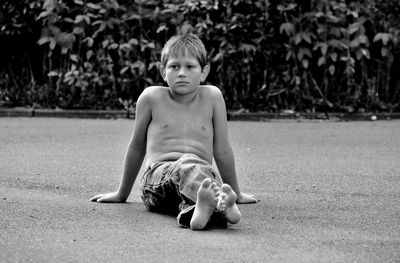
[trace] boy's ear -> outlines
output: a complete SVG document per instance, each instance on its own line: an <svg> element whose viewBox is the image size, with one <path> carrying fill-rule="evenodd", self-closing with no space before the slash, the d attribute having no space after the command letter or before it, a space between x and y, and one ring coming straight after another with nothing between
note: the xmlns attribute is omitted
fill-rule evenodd
<svg viewBox="0 0 400 263"><path fill-rule="evenodd" d="M206 79L210 71L210 64L208 64L204 66L202 70L201 82L202 81L203 83Z"/></svg>
<svg viewBox="0 0 400 263"><path fill-rule="evenodd" d="M164 66L162 65L160 65L159 68L160 73L164 81L166 81L166 71Z"/></svg>

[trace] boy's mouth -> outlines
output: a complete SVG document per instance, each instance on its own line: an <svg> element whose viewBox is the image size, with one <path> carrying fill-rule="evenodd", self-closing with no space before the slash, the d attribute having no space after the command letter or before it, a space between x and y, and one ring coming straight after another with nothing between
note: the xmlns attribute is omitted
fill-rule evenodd
<svg viewBox="0 0 400 263"><path fill-rule="evenodd" d="M183 81L179 81L175 83L177 84L175 85L188 85L189 83L190 82Z"/></svg>

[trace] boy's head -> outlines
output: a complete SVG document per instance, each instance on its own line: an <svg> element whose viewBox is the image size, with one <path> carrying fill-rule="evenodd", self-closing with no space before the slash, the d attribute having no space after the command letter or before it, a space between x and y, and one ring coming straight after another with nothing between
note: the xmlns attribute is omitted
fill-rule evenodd
<svg viewBox="0 0 400 263"><path fill-rule="evenodd" d="M162 50L161 55L161 65L165 67L170 57L191 56L197 59L201 67L204 68L208 63L206 50L204 45L200 39L196 35L192 34L180 34L174 36L169 39Z"/></svg>

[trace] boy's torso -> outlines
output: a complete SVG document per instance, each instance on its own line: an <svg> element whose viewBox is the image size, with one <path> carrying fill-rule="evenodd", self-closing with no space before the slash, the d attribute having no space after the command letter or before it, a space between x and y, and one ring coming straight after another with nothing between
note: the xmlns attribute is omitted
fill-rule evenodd
<svg viewBox="0 0 400 263"><path fill-rule="evenodd" d="M194 100L189 103L185 104L178 103L171 98L168 87L159 87L154 90L151 121L147 130L146 166L156 161L176 160L186 153L191 153L200 157L211 164L213 153L213 137L214 133L213 126L213 115L214 105L211 94L212 90L209 86L200 86L199 91Z"/></svg>

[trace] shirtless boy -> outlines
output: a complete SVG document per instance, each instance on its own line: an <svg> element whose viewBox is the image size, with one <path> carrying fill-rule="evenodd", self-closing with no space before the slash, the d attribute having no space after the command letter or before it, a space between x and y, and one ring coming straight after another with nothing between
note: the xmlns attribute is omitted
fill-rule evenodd
<svg viewBox="0 0 400 263"><path fill-rule="evenodd" d="M255 197L241 192L237 180L233 151L229 142L225 103L222 94L217 87L209 85L200 85L206 78L209 72L205 47L199 38L192 34L183 34L172 37L162 49L160 70L162 77L167 83L168 87L156 86L146 88L138 99L136 106L136 117L134 131L126 155L123 175L119 188L116 192L96 195L90 201L99 202L126 202L142 164L145 170L141 180L142 199L149 210L164 213L178 214L178 224L198 231L214 225L226 227L228 222L234 224L240 222L241 214L236 203L256 203ZM218 168L219 174L212 166L213 157Z"/></svg>

